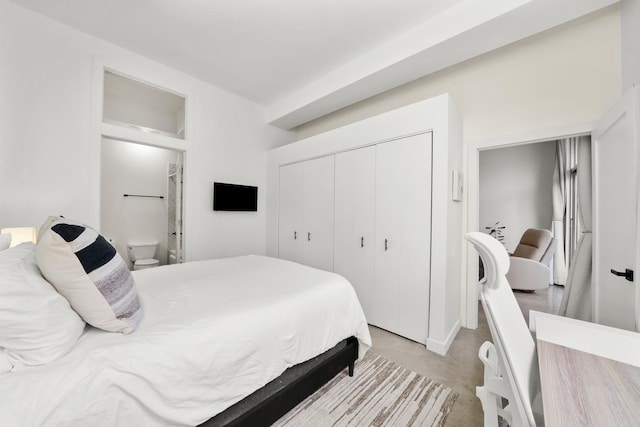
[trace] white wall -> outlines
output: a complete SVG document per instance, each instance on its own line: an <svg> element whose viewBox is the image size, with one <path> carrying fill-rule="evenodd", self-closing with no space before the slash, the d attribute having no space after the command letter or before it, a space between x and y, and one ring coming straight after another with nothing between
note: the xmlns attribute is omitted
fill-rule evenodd
<svg viewBox="0 0 640 427"><path fill-rule="evenodd" d="M185 151L185 257L190 260L253 252L265 253L265 203L263 190L259 202L259 212L253 215L222 216L212 212L212 184L214 179L255 185L265 189L265 150L293 140L295 134L264 125L264 108L177 71L75 30L4 0L0 1L0 153L0 224L4 226L39 225L51 213L62 214L97 227L100 222L100 134L102 66L110 67L160 87L170 88L187 97L187 140L168 147Z"/></svg>
<svg viewBox="0 0 640 427"><path fill-rule="evenodd" d="M635 83L640 84L640 1L636 0L622 0L621 38L622 44L622 90L625 90Z"/></svg>
<svg viewBox="0 0 640 427"><path fill-rule="evenodd" d="M101 158L101 220L100 229L105 238L110 239L130 267L127 243L159 243L156 257L162 265L167 264L168 244L168 193L168 164L177 162L179 155L176 151L126 142L105 139L102 143ZM148 198L124 197L123 194L163 196L164 198Z"/></svg>
<svg viewBox="0 0 640 427"><path fill-rule="evenodd" d="M602 114L621 94L620 12L618 6L614 6L488 53L373 97L298 127L300 139L443 93L449 93L464 118L464 145L483 143L516 134L520 134L577 123L591 122Z"/></svg>
<svg viewBox="0 0 640 427"><path fill-rule="evenodd" d="M510 251L514 250L525 230L533 227L551 229L552 213L552 190L555 155L555 141L551 141L496 149L484 150L479 153L479 217L480 231L486 231L484 226L491 226L497 221L507 228L503 231L505 247Z"/></svg>

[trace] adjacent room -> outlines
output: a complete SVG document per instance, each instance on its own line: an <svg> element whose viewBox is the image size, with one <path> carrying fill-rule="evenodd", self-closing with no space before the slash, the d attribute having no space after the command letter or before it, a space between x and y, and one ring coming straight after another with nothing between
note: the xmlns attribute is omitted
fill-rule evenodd
<svg viewBox="0 0 640 427"><path fill-rule="evenodd" d="M443 426L635 425L640 413L640 334L640 296L633 273L640 267L640 179L640 4L634 0L520 0L276 1L157 2L149 0L0 0L0 327L0 424L14 426Z"/></svg>

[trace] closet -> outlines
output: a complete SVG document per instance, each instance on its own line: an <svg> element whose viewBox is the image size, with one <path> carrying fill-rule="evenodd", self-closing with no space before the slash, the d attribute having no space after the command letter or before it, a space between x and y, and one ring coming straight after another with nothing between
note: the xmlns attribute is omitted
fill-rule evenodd
<svg viewBox="0 0 640 427"><path fill-rule="evenodd" d="M337 273L347 278L354 287L369 323L426 345L427 349L445 355L461 326L461 306L467 299L462 281L462 259L467 246L463 240L461 191L453 191L453 176L459 177L462 166L462 120L448 94L429 99L337 128L270 150L267 156L267 255L284 258Z"/></svg>
<svg viewBox="0 0 640 427"><path fill-rule="evenodd" d="M279 257L329 271L333 271L334 181L334 156L327 156L280 167L280 180L279 203L280 208L279 223Z"/></svg>
<svg viewBox="0 0 640 427"><path fill-rule="evenodd" d="M431 171L431 133L425 133L346 152L336 154L335 185L334 271L350 280L358 295L369 323L419 342L426 343L428 334L430 249Z"/></svg>
<svg viewBox="0 0 640 427"><path fill-rule="evenodd" d="M369 323L425 344L428 334L430 245L431 173L431 133L425 133L280 167L279 216L279 257L343 275L353 284Z"/></svg>
<svg viewBox="0 0 640 427"><path fill-rule="evenodd" d="M373 316L378 313L374 308L374 274L375 218L375 169L376 149L375 145L364 148L346 151L335 155L335 216L334 239L334 271L346 277L353 285L369 323L376 324Z"/></svg>

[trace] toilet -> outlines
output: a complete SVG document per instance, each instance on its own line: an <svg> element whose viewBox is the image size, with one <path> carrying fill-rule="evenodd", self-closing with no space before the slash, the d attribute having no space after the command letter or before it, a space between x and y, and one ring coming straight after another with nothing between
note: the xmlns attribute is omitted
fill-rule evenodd
<svg viewBox="0 0 640 427"><path fill-rule="evenodd" d="M151 243L139 244L129 243L128 248L129 258L133 264L133 270L140 270L159 266L159 260L154 258L158 243Z"/></svg>

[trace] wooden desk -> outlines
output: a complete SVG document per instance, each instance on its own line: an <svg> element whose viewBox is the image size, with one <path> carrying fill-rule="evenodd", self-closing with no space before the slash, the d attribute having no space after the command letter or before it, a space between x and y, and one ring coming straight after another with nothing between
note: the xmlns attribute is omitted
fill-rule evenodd
<svg viewBox="0 0 640 427"><path fill-rule="evenodd" d="M640 334L555 316L539 315L533 313L531 324L536 334L545 422L545 426L640 426L640 354L634 351L640 348Z"/></svg>

